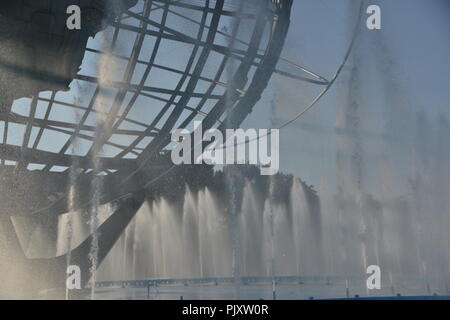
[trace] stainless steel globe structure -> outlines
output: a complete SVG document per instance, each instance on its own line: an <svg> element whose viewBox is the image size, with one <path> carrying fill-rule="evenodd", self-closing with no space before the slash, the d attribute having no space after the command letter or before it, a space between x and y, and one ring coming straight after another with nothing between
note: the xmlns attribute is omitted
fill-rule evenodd
<svg viewBox="0 0 450 320"><path fill-rule="evenodd" d="M204 128L236 128L251 113L276 69L288 30L292 0L224 0L186 1L178 0L111 1L87 0L79 1L81 12L87 13L82 30L67 30L65 9L69 1L35 1L32 5L8 0L0 10L0 22L9 27L0 35L6 45L0 51L0 128L1 216L2 247L17 261L22 261L40 274L52 279L54 286L62 286L66 262L66 256L30 260L22 253L10 217L23 216L38 221L73 210L89 208L94 201L99 204L117 201L116 211L99 228L99 263L104 258L144 200L149 181L155 181L169 167L164 158L165 150L170 150L171 134L176 128L189 128L195 120L201 120ZM88 279L90 265L88 259L90 237L71 253L71 260L82 267L84 284ZM323 84L322 79L292 75L284 72L285 76ZM78 189L76 200L71 199L70 188L75 183ZM99 180L103 187L98 191L93 187Z"/></svg>
<svg viewBox="0 0 450 320"><path fill-rule="evenodd" d="M2 139L0 155L2 168L7 171L13 167L15 173L19 171L39 177L66 177L74 167L81 176L93 177L94 159L98 164L95 174L101 173L122 182L131 180L139 171L150 168L161 152L169 146L172 131L177 128L188 128L194 120L201 120L205 129L215 127L238 127L260 98L276 67L289 25L289 15L292 1L230 1L144 1L111 17L103 18L110 25L108 35L97 41L89 41L81 53L59 49L65 59L50 60L44 55L56 46L37 46L36 52L43 55L33 65L46 63L46 67L33 69L28 65L4 78L2 95L10 97L2 102ZM31 204L31 199L12 199L15 205L24 204L23 210L13 209L12 215L38 212L51 205L53 212L64 212L68 204L55 205L55 199L61 198L61 184L54 181L55 189L37 193L44 199ZM129 191L127 186L103 199L106 202ZM78 43L64 34L57 39L62 43ZM94 35L99 27L95 26L83 36ZM8 81L21 74L20 83ZM64 65L66 70L60 66L55 71L53 65ZM21 98L13 104L11 100Z"/></svg>

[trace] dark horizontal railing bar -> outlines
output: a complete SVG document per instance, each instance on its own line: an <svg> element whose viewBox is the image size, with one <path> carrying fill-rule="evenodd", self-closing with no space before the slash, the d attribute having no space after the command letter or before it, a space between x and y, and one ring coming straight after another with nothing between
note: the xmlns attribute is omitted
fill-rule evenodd
<svg viewBox="0 0 450 320"><path fill-rule="evenodd" d="M207 277L205 278L176 278L156 279L134 280L125 280L113 281L95 282L95 288L115 288L126 287L145 288L153 286L175 285L210 284L232 284L236 282L236 277ZM281 283L316 283L321 282L325 283L340 282L347 280L345 276L277 276L273 277L269 276L245 276L239 278L239 281L242 285L268 283L272 284L274 282L278 284Z"/></svg>

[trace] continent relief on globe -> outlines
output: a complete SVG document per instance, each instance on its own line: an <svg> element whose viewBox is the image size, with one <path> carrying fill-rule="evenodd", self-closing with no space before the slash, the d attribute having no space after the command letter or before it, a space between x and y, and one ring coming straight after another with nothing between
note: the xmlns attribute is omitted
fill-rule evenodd
<svg viewBox="0 0 450 320"><path fill-rule="evenodd" d="M82 28L78 30L69 30L66 25L68 16L67 8L73 4L73 0L36 0L30 1L2 0L0 6L0 113L7 112L14 99L33 96L42 91L67 91L69 85L79 70L84 54L88 38L94 36L106 26L106 21L115 19L122 13L136 4L138 0L82 0L76 1L82 12Z"/></svg>

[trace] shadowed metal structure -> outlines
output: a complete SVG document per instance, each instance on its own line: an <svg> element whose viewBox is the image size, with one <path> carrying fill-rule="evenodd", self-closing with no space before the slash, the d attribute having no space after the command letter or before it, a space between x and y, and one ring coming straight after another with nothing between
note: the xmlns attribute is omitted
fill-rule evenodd
<svg viewBox="0 0 450 320"><path fill-rule="evenodd" d="M0 159L5 171L23 172L27 180L30 171L41 180L53 176L56 181L68 175L70 167L75 167L81 176L92 176L92 157L100 158L102 174L119 176L123 179L123 172L148 167L170 143L171 132L177 128L188 128L194 119L203 120L203 128L211 128L226 122L228 126L237 127L250 112L260 97L276 67L288 28L291 1L145 1L126 11L119 17L109 20L108 37L102 48L97 47L97 42L91 41L84 52L85 60L93 63L98 72L83 67L75 75L70 88L58 87L69 92L50 91L54 86L40 83L41 94L23 94L22 90L27 84L2 90L2 96L26 97L12 105L2 100ZM25 68L22 64L19 68L22 77L48 78L48 71ZM51 200L29 205L26 214L36 213L56 202ZM122 73L106 74L101 65L120 65ZM49 190L47 198L56 199L62 184L52 183L56 190ZM61 71L52 77L68 83L70 72ZM2 71L14 72L5 67L7 58L1 55ZM76 114L76 117L60 116L63 112ZM83 144L83 152L72 151ZM101 131L97 122L91 119L101 119ZM128 47L121 52L119 45ZM44 46L41 51L53 49ZM23 214L14 210L13 215ZM27 199L15 199L19 203Z"/></svg>
<svg viewBox="0 0 450 320"><path fill-rule="evenodd" d="M168 169L166 155L171 143L171 133L178 128L190 128L194 120L202 120L204 130L215 127L237 128L259 100L273 73L326 86L328 81L297 65L298 74L279 71L277 66L288 29L292 0L217 0L193 1L171 0L119 1L81 0L76 2L87 15L81 30L67 30L65 8L74 1L8 1L0 6L0 24L9 26L0 33L2 44L0 50L0 153L1 246L9 251L20 248L10 216L23 216L37 223L72 210L86 210L93 204L93 180L100 180L103 186L97 199L100 204L115 201L118 209L102 226L100 262L144 200L145 185ZM38 274L40 265L52 274L64 275L65 261L63 257L29 260L19 254ZM84 274L88 274L88 246L84 243L72 251L73 263L82 266ZM69 201L68 192L75 179L78 191L76 203ZM62 286L60 275L57 280L46 283L51 286ZM2 257L0 264L8 264L7 260Z"/></svg>

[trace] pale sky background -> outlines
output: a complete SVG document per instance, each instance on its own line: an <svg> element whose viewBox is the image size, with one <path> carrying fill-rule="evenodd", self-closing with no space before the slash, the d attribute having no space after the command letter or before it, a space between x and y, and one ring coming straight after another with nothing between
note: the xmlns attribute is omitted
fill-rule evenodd
<svg viewBox="0 0 450 320"><path fill-rule="evenodd" d="M325 181L334 181L339 170L336 166L336 156L342 134L336 133L337 128L345 131L347 125L342 123L342 116L348 106L349 78L352 65L357 76L352 93L358 102L360 115L358 122L362 153L367 160L363 171L374 188L381 187L377 177L382 163L388 163L399 176L393 188L405 187L409 173L405 171L406 161L416 146L412 133L415 129L414 118L417 111L421 110L433 122L440 115L450 117L450 2L445 0L399 0L393 1L379 0L366 3L380 5L382 12L382 30L370 31L365 28L365 22L352 56L346 68L336 84L316 106L302 118L281 133L281 171L296 174L307 182L316 186ZM357 18L357 1L295 0L292 12L292 21L283 56L309 68L328 78L335 72L349 44L351 32ZM275 77L271 87L256 108L264 112L255 111L246 122L246 126L268 126L272 120L275 126L292 117L307 105L319 88L299 82ZM275 97L276 105L275 110L270 117L270 101Z"/></svg>

